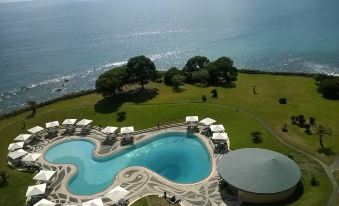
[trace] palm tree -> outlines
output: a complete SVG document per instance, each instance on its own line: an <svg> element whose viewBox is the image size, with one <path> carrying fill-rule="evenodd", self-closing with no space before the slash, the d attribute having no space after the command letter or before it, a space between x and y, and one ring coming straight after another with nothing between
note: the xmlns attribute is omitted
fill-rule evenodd
<svg viewBox="0 0 339 206"><path fill-rule="evenodd" d="M27 101L26 104L32 109L32 113L31 116L33 117L36 113L36 104L38 104L34 101Z"/></svg>
<svg viewBox="0 0 339 206"><path fill-rule="evenodd" d="M316 133L319 137L319 143L321 147L322 150L325 150L325 148L323 144L323 136L326 135L331 135L332 133L332 129L328 127L322 126L320 123L317 127L316 125L315 131L315 135Z"/></svg>

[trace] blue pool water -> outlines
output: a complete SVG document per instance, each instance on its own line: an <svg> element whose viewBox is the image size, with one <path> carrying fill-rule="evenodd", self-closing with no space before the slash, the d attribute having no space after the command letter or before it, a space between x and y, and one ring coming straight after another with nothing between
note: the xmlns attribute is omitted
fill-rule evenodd
<svg viewBox="0 0 339 206"><path fill-rule="evenodd" d="M75 165L78 170L77 174L68 182L68 187L71 192L78 195L90 195L105 190L112 182L114 178L120 170L132 166L143 166L176 183L194 183L202 180L210 174L211 166L209 153L199 138L191 134L179 132L172 132L159 135L151 139L136 145L132 147L107 157L97 157L93 156L95 146L91 141L85 140L71 140L56 145L49 149L45 155L46 160L52 163L67 163Z"/></svg>

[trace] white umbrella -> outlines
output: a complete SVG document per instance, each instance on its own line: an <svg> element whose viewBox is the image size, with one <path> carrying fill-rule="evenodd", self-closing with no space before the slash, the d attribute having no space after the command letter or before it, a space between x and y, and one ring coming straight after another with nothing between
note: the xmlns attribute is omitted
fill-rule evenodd
<svg viewBox="0 0 339 206"><path fill-rule="evenodd" d="M130 192L125 189L119 186L117 187L116 187L111 190L107 193L106 192L105 197L109 198L110 199L114 202L116 203L117 202L121 199L128 195L129 193Z"/></svg>
<svg viewBox="0 0 339 206"><path fill-rule="evenodd" d="M82 206L104 206L103 202L101 198L97 198L83 203L82 202Z"/></svg>
<svg viewBox="0 0 339 206"><path fill-rule="evenodd" d="M21 160L24 162L35 162L41 155L41 153L30 153Z"/></svg>
<svg viewBox="0 0 339 206"><path fill-rule="evenodd" d="M13 151L14 150L23 148L24 142L15 142L17 143L13 143L9 144L8 149L9 151Z"/></svg>
<svg viewBox="0 0 339 206"><path fill-rule="evenodd" d="M228 140L228 136L227 133L213 133L212 139L215 140L222 140L227 141Z"/></svg>
<svg viewBox="0 0 339 206"><path fill-rule="evenodd" d="M210 128L212 132L223 132L225 130L223 125L219 124L221 125L211 125Z"/></svg>
<svg viewBox="0 0 339 206"><path fill-rule="evenodd" d="M23 156L27 154L28 153L24 150L22 149L18 149L20 150L17 150L8 154L9 157L14 160L15 159L16 159Z"/></svg>
<svg viewBox="0 0 339 206"><path fill-rule="evenodd" d="M29 186L26 192L26 197L30 197L32 196L44 194L46 189L47 184L46 183L44 184L40 184L32 186Z"/></svg>
<svg viewBox="0 0 339 206"><path fill-rule="evenodd" d="M91 123L93 120L83 119L76 124L79 126L85 126Z"/></svg>
<svg viewBox="0 0 339 206"><path fill-rule="evenodd" d="M57 171L44 170L40 170L38 174L33 177L34 180L44 181L46 182L50 181L50 180L56 172Z"/></svg>
<svg viewBox="0 0 339 206"><path fill-rule="evenodd" d="M53 122L49 122L45 124L46 126L46 128L50 128L54 127L59 126L59 122L57 121L51 121Z"/></svg>
<svg viewBox="0 0 339 206"><path fill-rule="evenodd" d="M186 116L186 122L198 122L199 119L198 116Z"/></svg>
<svg viewBox="0 0 339 206"><path fill-rule="evenodd" d="M42 199L38 202L33 205L34 206L55 206L56 204L48 200L43 198L44 199Z"/></svg>
<svg viewBox="0 0 339 206"><path fill-rule="evenodd" d="M108 127L106 127L102 130L100 131L106 133L111 133L111 134L115 132L118 128L119 127L106 126Z"/></svg>
<svg viewBox="0 0 339 206"><path fill-rule="evenodd" d="M217 121L215 120L210 118L206 118L202 120L199 122L207 126L211 125Z"/></svg>
<svg viewBox="0 0 339 206"><path fill-rule="evenodd" d="M76 119L65 119L62 124L65 125L72 125L78 120Z"/></svg>
<svg viewBox="0 0 339 206"><path fill-rule="evenodd" d="M18 141L24 141L28 140L31 136L31 134L21 134L19 135L13 140Z"/></svg>
<svg viewBox="0 0 339 206"><path fill-rule="evenodd" d="M34 134L43 130L45 129L39 126L36 126L32 128L27 130L28 131Z"/></svg>
<svg viewBox="0 0 339 206"><path fill-rule="evenodd" d="M133 133L134 131L134 127L132 126L128 127L123 127L120 129L120 133L124 134Z"/></svg>

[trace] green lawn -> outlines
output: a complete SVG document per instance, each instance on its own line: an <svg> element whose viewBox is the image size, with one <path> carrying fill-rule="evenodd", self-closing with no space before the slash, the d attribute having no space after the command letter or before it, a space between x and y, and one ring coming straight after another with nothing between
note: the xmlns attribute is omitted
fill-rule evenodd
<svg viewBox="0 0 339 206"><path fill-rule="evenodd" d="M134 206L166 206L170 205L169 202L164 199L164 198L156 196L157 195L151 195L144 197L140 199L131 205ZM179 204L172 204L172 206L179 206Z"/></svg>
<svg viewBox="0 0 339 206"><path fill-rule="evenodd" d="M276 132L292 144L316 156L329 165L334 159L336 155L328 156L318 153L318 138L314 135L307 135L300 129L289 124L290 116L294 114L303 114L307 117L311 116L316 118L316 121L333 128L333 135L325 138L323 143L335 152L339 151L339 128L334 126L339 120L339 115L335 112L339 111L339 101L332 101L324 99L316 92L315 82L312 78L284 76L240 74L236 88L226 88L218 87L218 99L209 98L205 104L201 102L201 95L209 96L212 87L198 87L190 85L184 85L181 91L173 91L171 87L156 83L149 84L147 88L158 88L158 94L151 94L133 97L126 97L121 100L113 99L104 101L100 95L92 94L56 103L42 108L38 108L36 117L29 119L25 118L31 113L24 113L14 117L0 121L0 134L1 138L0 151L0 170L5 170L10 176L8 185L0 188L0 205L22 205L25 199L24 197L27 186L33 183L31 179L32 175L9 169L6 165L7 147L14 137L23 132L21 123L26 122L26 129L36 125L44 126L45 122L56 120L62 121L66 118L88 118L94 120L94 124L103 126L108 125L122 126L133 125L138 129L156 126L158 122L162 124L183 121L186 115L198 115L202 118L208 116L216 119L225 126L231 140L231 148L258 147L271 149L286 154L292 155L302 170L302 180L304 192L300 199L287 205L324 205L332 191L331 185L325 173L319 165L311 160L286 148L267 132L259 122L249 115L233 108L245 109L260 118ZM264 133L262 144L254 144L250 141L249 134L253 131L260 131ZM311 187L309 182L312 175L316 176L320 183L318 187ZM126 112L126 119L121 122L117 122L117 112ZM281 126L286 122L290 126L287 135L281 132ZM278 101L279 97L287 97L288 105L280 105ZM252 87L255 83L259 95L252 95Z"/></svg>

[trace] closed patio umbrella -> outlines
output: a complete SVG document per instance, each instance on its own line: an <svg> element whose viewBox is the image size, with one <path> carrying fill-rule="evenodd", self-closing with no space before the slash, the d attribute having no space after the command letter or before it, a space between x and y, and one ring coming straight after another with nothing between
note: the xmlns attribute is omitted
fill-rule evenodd
<svg viewBox="0 0 339 206"><path fill-rule="evenodd" d="M10 151L14 151L14 150L23 148L24 142L15 142L17 143L13 143L9 144L8 149Z"/></svg>
<svg viewBox="0 0 339 206"><path fill-rule="evenodd" d="M26 192L26 197L30 197L38 195L41 195L45 193L47 185L45 182L44 184L40 184L32 186L29 186Z"/></svg>

